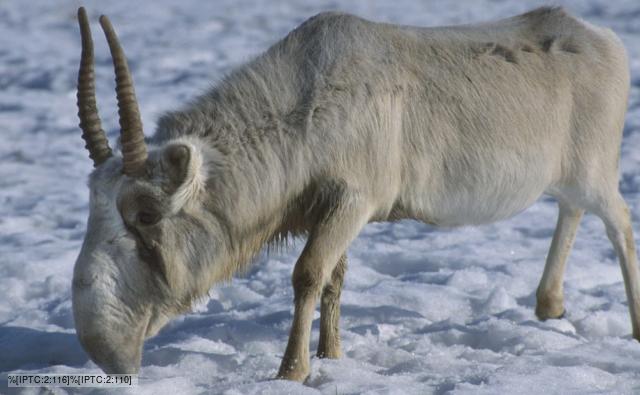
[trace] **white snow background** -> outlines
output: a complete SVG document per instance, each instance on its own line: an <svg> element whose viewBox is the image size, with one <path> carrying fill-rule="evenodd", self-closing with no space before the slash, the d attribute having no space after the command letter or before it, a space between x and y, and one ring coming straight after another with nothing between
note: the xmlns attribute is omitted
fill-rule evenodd
<svg viewBox="0 0 640 395"><path fill-rule="evenodd" d="M599 219L589 214L583 219L566 273L565 319L539 322L534 315L535 294L556 220L557 206L551 199L545 198L511 220L481 227L441 230L411 221L369 224L347 252L350 260L343 293L341 326L344 356L341 360L312 360L310 379L304 384L273 380L285 347L292 314L291 270L304 241L297 241L290 251L269 256L262 254L248 274L212 288L209 299L196 306L194 312L173 321L158 336L146 342L139 386L132 393L157 394L223 393L228 394L447 394L547 394L640 393L640 344L633 340L625 293L617 260ZM84 235L88 210L87 177L92 167L76 124L75 89L81 45L75 16L78 5L85 5L90 13L96 48L98 101L104 125L114 146L118 132L111 60L96 18L102 13L110 15L130 60L147 135L153 133L158 115L182 104L211 86L230 70L260 53L310 16L325 10L341 10L379 21L428 26L485 21L518 14L543 3L535 1L302 1L273 2L181 0L100 2L99 1L0 1L0 393L7 391L7 373L99 373L76 341L70 300L72 269ZM627 45L632 73L632 87L621 157L621 189L632 210L637 242L640 232L640 1L589 0L561 2L571 12L591 22L613 28ZM103 390L55 389L55 393L108 392ZM317 345L318 322L314 322L311 350Z"/></svg>

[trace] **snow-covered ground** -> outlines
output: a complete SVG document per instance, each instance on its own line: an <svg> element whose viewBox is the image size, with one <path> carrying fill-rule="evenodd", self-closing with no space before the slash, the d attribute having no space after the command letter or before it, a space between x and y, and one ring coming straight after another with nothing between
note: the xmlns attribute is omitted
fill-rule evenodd
<svg viewBox="0 0 640 395"><path fill-rule="evenodd" d="M285 347L292 312L290 274L302 241L285 253L261 256L247 275L211 290L211 298L197 306L194 312L172 322L156 337L146 343L138 392L152 394L204 393L251 394L371 393L396 394L456 393L529 394L640 393L640 344L632 339L626 299L618 264L600 221L589 214L583 219L566 274L566 318L541 322L534 317L535 293L556 219L556 203L547 198L508 221L476 228L438 230L419 223L369 224L352 246L342 303L343 359L312 361L312 373L306 385L273 380ZM75 83L80 47L75 14L80 1L12 1L0 3L0 393L7 391L7 372L57 373L99 372L96 366L88 360L75 337L70 297L72 270L84 233L88 207L87 175L92 168L76 125ZM234 67L265 49L312 14L325 10L344 10L375 20L418 25L452 24L494 19L519 13L541 4L536 1L331 1L256 2L232 0L210 2L165 0L141 2L87 2L96 41L98 99L103 121L113 144L118 136L110 57L96 22L99 13L109 14L130 58L147 133L152 133L158 115L197 95ZM621 158L621 188L633 213L636 235L640 235L640 1L578 0L560 3L589 21L614 28L628 47L632 72L632 88ZM312 348L317 345L318 325L314 322Z"/></svg>

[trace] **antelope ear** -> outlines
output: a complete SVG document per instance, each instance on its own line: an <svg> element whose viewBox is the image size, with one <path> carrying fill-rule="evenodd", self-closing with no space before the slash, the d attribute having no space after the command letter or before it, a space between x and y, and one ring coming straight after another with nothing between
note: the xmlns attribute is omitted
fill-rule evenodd
<svg viewBox="0 0 640 395"><path fill-rule="evenodd" d="M163 167L166 173L167 180L170 184L170 189L173 191L177 190L189 178L190 168L190 164L192 157L191 149L187 145L178 143L176 144L172 144L165 148L162 158L163 163Z"/></svg>
<svg viewBox="0 0 640 395"><path fill-rule="evenodd" d="M161 166L164 172L165 190L172 195L171 200L171 211L176 212L197 198L205 187L206 181L206 170L203 166L202 154L197 146L188 141L177 141L166 146L163 151L161 157Z"/></svg>

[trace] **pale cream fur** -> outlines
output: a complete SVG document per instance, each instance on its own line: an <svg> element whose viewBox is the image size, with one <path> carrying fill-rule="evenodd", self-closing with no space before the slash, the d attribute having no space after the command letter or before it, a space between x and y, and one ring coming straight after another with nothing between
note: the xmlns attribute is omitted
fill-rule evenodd
<svg viewBox="0 0 640 395"><path fill-rule="evenodd" d="M230 74L222 83L180 111L169 113L160 120L143 176L132 178L122 174L122 160L117 155L98 167L90 177L91 200L87 234L74 271L73 305L79 339L94 361L108 372L131 373L139 369L143 341L173 317L188 310L193 300L205 295L211 286L245 269L264 245L277 245L293 235L307 236L307 243L293 270L294 312L290 338L277 377L301 381L309 374L309 342L316 303L321 300L319 356L337 357L341 354L338 327L340 295L348 246L368 222L411 218L444 227L487 223L507 218L532 205L543 193L557 198L560 207L558 223L537 294L537 315L542 319L560 317L564 311L562 285L565 265L582 213L588 210L601 218L620 261L630 312L634 338L640 339L640 280L629 211L618 189L618 162L629 87L629 73L625 50L613 32L587 24L558 8L543 8L490 24L424 28L375 23L350 15L326 12L308 20L259 57Z"/></svg>

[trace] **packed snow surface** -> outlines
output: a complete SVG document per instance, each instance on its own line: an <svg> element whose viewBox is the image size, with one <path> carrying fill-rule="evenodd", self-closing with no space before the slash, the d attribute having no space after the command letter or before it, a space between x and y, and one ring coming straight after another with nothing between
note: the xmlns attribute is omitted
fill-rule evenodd
<svg viewBox="0 0 640 395"><path fill-rule="evenodd" d="M273 380L285 347L292 315L291 270L304 241L299 239L288 252L260 256L249 273L211 289L210 298L199 303L191 314L174 319L158 336L146 342L138 393L159 394L223 393L228 394L442 394L446 393L531 394L640 393L640 344L633 340L624 288L619 267L600 220L589 214L583 219L566 273L565 318L541 322L534 316L535 292L556 221L557 204L545 197L528 210L507 221L480 227L442 230L411 221L369 224L347 252L350 259L343 295L341 325L344 356L341 360L312 360L310 378L303 384ZM72 270L83 238L88 210L87 177L92 167L76 124L75 87L80 48L75 12L81 1L4 1L0 7L0 361L0 393L7 391L8 372L51 373L100 372L82 350L75 336L70 297ZM542 4L536 1L321 1L257 2L230 0L212 2L163 0L142 2L87 2L96 44L98 102L105 127L114 146L118 132L111 62L106 45L96 23L99 13L110 15L130 59L147 134L153 133L157 117L164 111L176 108L220 80L226 73L261 52L307 18L323 10L343 10L377 21L426 26L484 21L514 15ZM640 7L639 1L589 0L560 2L572 13L615 30L627 46L632 74L632 87L621 157L621 189L632 211L636 235L640 235ZM318 321L314 322L311 349L317 345Z"/></svg>

